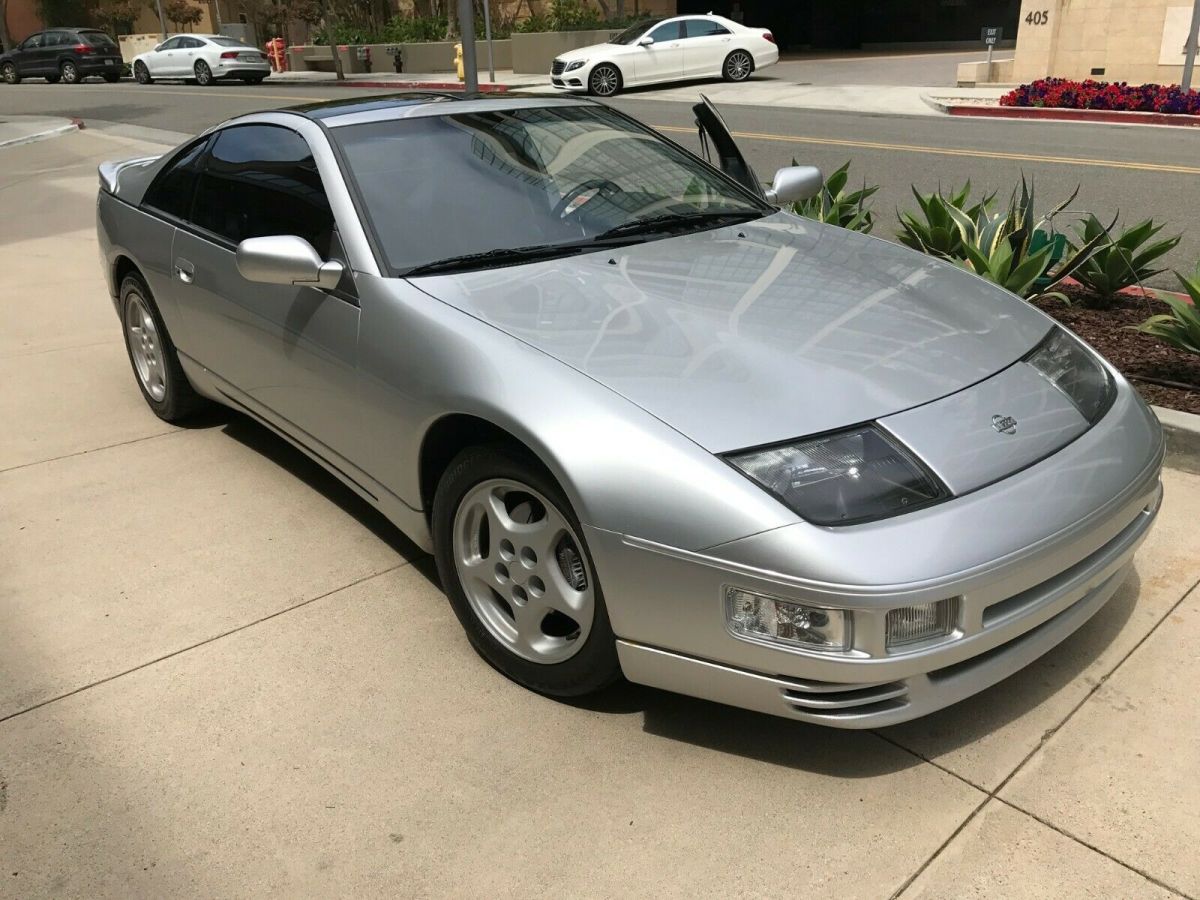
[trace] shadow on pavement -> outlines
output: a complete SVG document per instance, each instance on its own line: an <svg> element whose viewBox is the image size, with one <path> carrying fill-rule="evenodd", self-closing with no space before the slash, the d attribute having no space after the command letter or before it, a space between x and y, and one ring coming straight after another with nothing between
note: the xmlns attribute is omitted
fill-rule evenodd
<svg viewBox="0 0 1200 900"><path fill-rule="evenodd" d="M922 719L881 730L878 734L915 755L899 752L870 732L842 730L793 721L623 682L590 697L563 701L579 708L612 715L643 714L645 732L722 752L797 769L852 778L873 777L923 764L923 757L950 751L975 742L1034 709L1080 676L1121 631L1136 607L1140 582L1135 572L1114 598L1080 630L1031 665L984 692ZM221 428L226 435L274 462L356 519L440 590L434 558L424 553L376 510L291 444L249 417L222 407L215 407L186 423L189 428Z"/></svg>

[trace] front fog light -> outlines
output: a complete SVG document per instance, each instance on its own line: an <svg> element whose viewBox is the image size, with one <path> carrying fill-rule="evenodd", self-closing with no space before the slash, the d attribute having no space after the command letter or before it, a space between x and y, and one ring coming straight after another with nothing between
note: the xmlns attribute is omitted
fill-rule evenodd
<svg viewBox="0 0 1200 900"><path fill-rule="evenodd" d="M736 588L726 588L726 612L730 628L734 634L822 650L847 650L850 642L850 614L844 611L816 607Z"/></svg>
<svg viewBox="0 0 1200 900"><path fill-rule="evenodd" d="M956 624L958 612L958 598L951 598L928 604L893 609L888 612L886 618L886 645L890 648L912 644L947 636L952 632Z"/></svg>

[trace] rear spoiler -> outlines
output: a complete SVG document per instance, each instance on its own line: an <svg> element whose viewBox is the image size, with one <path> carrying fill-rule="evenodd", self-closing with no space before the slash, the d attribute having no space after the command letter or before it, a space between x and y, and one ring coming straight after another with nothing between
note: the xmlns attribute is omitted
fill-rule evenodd
<svg viewBox="0 0 1200 900"><path fill-rule="evenodd" d="M118 191L120 174L124 169L135 166L149 164L159 159L162 155L155 155L116 161L108 161L101 163L98 167L98 173L101 189L108 193L115 195Z"/></svg>

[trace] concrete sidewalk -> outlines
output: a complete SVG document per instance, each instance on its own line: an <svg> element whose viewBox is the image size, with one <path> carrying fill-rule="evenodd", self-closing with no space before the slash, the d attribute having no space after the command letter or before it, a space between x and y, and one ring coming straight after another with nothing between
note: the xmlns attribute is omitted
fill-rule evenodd
<svg viewBox="0 0 1200 900"><path fill-rule="evenodd" d="M218 411L184 429L165 425L147 410L137 390L99 269L90 211L97 161L164 148L87 130L37 145L0 150L0 188L14 216L0 235L0 266L6 274L0 355L0 639L0 896L118 898L279 896L526 897L1167 897L1200 895L1199 821L1200 717L1192 686L1200 679L1200 561L1189 540L1200 513L1200 477L1168 470L1163 511L1127 585L1090 623L1039 662L975 698L920 721L874 734L832 731L624 685L578 705L556 702L519 689L478 660L437 587L433 566L381 518L290 446L238 414Z"/></svg>
<svg viewBox="0 0 1200 900"><path fill-rule="evenodd" d="M56 137L78 129L80 125L79 120L59 117L21 116L0 116L0 148L12 147Z"/></svg>

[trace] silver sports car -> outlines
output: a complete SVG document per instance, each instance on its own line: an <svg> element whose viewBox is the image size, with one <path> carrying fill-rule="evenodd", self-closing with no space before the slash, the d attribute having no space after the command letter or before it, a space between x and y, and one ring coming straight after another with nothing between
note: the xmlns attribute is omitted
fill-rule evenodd
<svg viewBox="0 0 1200 900"><path fill-rule="evenodd" d="M784 168L765 190L708 103L695 107L712 166L620 112L582 99L400 94L258 113L230 120L163 156L101 165L97 221L104 264L138 386L155 414L176 422L212 400L246 413L308 453L436 558L442 585L473 646L494 667L529 689L560 697L596 691L619 678L808 722L859 729L904 721L966 698L1021 668L1078 629L1115 593L1159 508L1163 437L1154 415L1110 364L1031 305L961 269L880 240L782 213L774 206L815 193L821 176L809 167Z"/></svg>

